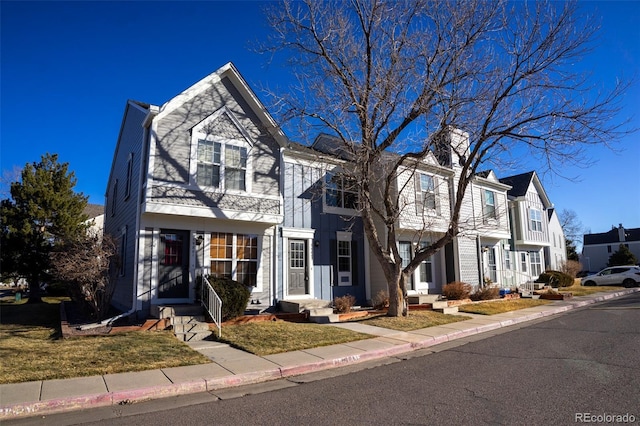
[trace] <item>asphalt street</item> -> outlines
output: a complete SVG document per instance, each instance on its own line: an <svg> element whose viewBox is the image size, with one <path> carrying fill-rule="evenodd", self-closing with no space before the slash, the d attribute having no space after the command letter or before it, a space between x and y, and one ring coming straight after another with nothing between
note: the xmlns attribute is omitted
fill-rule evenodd
<svg viewBox="0 0 640 426"><path fill-rule="evenodd" d="M109 407L43 417L8 421L4 424L188 425L305 424L323 425L392 424L461 424L558 425L600 420L604 423L640 423L640 292L622 298L593 305L551 318L482 334L397 357L263 384L117 407Z"/></svg>

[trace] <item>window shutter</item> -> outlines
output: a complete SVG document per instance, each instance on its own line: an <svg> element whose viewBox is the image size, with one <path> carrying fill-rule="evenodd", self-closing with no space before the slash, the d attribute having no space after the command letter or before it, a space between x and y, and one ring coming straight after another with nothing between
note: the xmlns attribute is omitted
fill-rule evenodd
<svg viewBox="0 0 640 426"><path fill-rule="evenodd" d="M330 285L333 286L337 285L338 275L338 266L337 243L337 239L330 239L329 250L330 259L329 263L332 271L330 282L331 280Z"/></svg>
<svg viewBox="0 0 640 426"><path fill-rule="evenodd" d="M415 192L415 198L416 214L421 217L422 217L424 209L423 202L422 189L421 191L420 173L415 172L414 176Z"/></svg>
<svg viewBox="0 0 640 426"><path fill-rule="evenodd" d="M355 286L359 284L358 275L358 254L357 247L358 249L357 241L352 240L351 245L351 261L352 259L351 268L351 273L352 285Z"/></svg>
<svg viewBox="0 0 640 426"><path fill-rule="evenodd" d="M436 212L439 216L441 213L441 208L440 191L439 187L441 182L439 178L435 176L433 176L434 188L435 205L436 209Z"/></svg>

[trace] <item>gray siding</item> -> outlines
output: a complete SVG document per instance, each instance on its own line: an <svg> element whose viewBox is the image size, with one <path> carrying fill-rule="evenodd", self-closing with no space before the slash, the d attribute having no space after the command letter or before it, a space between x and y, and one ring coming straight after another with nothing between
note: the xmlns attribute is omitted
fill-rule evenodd
<svg viewBox="0 0 640 426"><path fill-rule="evenodd" d="M285 163L284 174L284 226L294 228L313 228L311 210L314 203L321 209L322 205L322 172L319 168L301 164Z"/></svg>
<svg viewBox="0 0 640 426"><path fill-rule="evenodd" d="M252 190L255 195L279 196L279 145L275 140L263 127L258 118L227 77L221 81L186 102L180 107L158 119L153 172L154 180L187 185L191 183L189 173L191 157L191 129L222 107L227 107L255 143L249 153L253 167ZM236 139L241 135L233 124L221 115L221 122L213 124L208 130L218 132L220 136ZM200 200L203 204L211 199L204 198Z"/></svg>
<svg viewBox="0 0 640 426"><path fill-rule="evenodd" d="M140 184L139 180L143 146L144 130L142 126L146 113L135 105L128 103L126 108L113 162L107 192L107 203L105 211L105 234L110 234L120 242L123 230L126 229L126 248L123 261L125 262L124 274L117 276L115 289L113 297L113 305L117 308L124 311L131 309L133 301L134 269L136 261L135 252L137 241L136 217ZM128 196L126 191L129 158L132 159L130 190ZM118 185L117 198L113 198L113 186L117 179ZM113 207L115 202L115 212Z"/></svg>
<svg viewBox="0 0 640 426"><path fill-rule="evenodd" d="M219 192L212 192L192 190L185 188L154 186L146 200L151 203L181 205L199 207L207 206L214 207L225 210L230 210L242 212L252 212L270 214L279 214L280 210L280 204L279 200L264 199L254 196L248 196L227 194Z"/></svg>

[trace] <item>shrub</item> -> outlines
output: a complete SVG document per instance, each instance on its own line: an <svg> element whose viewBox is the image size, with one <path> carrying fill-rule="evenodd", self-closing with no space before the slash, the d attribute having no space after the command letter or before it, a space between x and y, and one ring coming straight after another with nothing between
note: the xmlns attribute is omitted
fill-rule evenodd
<svg viewBox="0 0 640 426"><path fill-rule="evenodd" d="M471 285L459 281L455 281L447 284L443 286L442 290L442 294L446 299L453 300L460 300L468 298L472 290Z"/></svg>
<svg viewBox="0 0 640 426"><path fill-rule="evenodd" d="M383 290L381 290L373 297L372 302L373 308L377 310L381 310L389 307L389 296L387 292Z"/></svg>
<svg viewBox="0 0 640 426"><path fill-rule="evenodd" d="M560 265L559 270L573 278L576 278L578 274L582 269L582 266L580 262L573 260L567 260Z"/></svg>
<svg viewBox="0 0 640 426"><path fill-rule="evenodd" d="M236 281L226 278L220 278L208 276L207 277L213 288L222 301L222 320L225 321L230 320L243 315L246 309L251 293L250 288Z"/></svg>
<svg viewBox="0 0 640 426"><path fill-rule="evenodd" d="M559 271L547 271L541 274L540 274L539 278L534 281L537 283L544 283L552 286L563 287L568 287L573 286L574 280L571 276Z"/></svg>
<svg viewBox="0 0 640 426"><path fill-rule="evenodd" d="M351 309L355 304L356 300L354 296L348 294L341 297L334 297L334 308L337 313L350 313Z"/></svg>
<svg viewBox="0 0 640 426"><path fill-rule="evenodd" d="M474 292L470 296L471 300L477 301L482 300L490 300L499 298L499 288L494 286L489 287L485 286L486 287L479 288Z"/></svg>

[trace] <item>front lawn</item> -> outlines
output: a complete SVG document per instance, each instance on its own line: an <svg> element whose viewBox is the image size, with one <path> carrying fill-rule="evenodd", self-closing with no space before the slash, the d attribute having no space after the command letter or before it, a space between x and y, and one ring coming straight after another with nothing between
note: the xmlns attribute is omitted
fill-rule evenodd
<svg viewBox="0 0 640 426"><path fill-rule="evenodd" d="M601 292L617 291L626 289L624 287L614 286L581 286L578 279L577 283L570 287L564 287L557 289L562 293L569 292L573 294L573 296L583 296Z"/></svg>
<svg viewBox="0 0 640 426"><path fill-rule="evenodd" d="M250 322L223 326L221 341L226 342L240 349L260 356L343 343L375 337L370 335L325 325L306 323L296 323L279 320L273 321Z"/></svg>
<svg viewBox="0 0 640 426"><path fill-rule="evenodd" d="M59 312L60 298L44 298L41 304L11 303L3 302L0 307L0 383L15 383L28 381L58 379L163 368L206 363L211 360L177 340L170 331L148 332L131 332L102 336L61 339Z"/></svg>
<svg viewBox="0 0 640 426"><path fill-rule="evenodd" d="M546 304L550 303L550 300L532 299L528 299L518 299L498 300L464 305L459 307L459 311L469 313L485 315L491 315L513 311Z"/></svg>
<svg viewBox="0 0 640 426"><path fill-rule="evenodd" d="M408 316L404 317L389 317L383 314L352 320L368 325L401 331L409 331L436 326L471 319L467 316L453 315L448 315L432 311L410 311Z"/></svg>

